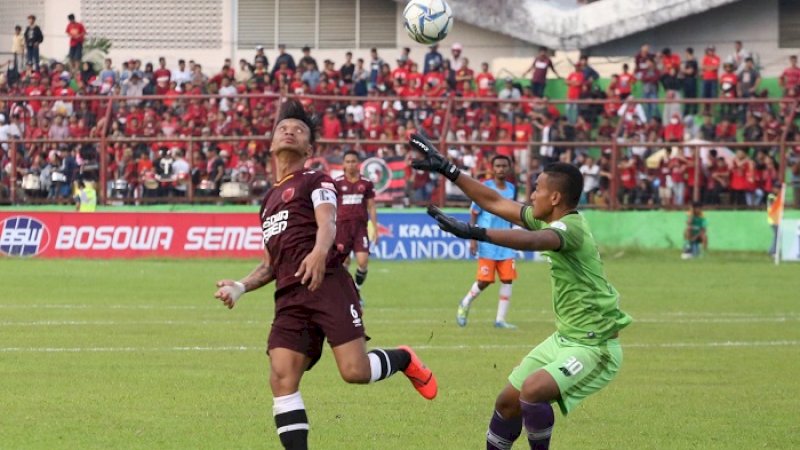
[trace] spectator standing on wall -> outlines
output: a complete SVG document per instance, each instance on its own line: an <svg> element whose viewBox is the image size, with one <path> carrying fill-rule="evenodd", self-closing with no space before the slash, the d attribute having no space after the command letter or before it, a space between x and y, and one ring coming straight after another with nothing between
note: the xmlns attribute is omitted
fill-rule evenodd
<svg viewBox="0 0 800 450"><path fill-rule="evenodd" d="M349 51L345 55L345 61L341 66L339 71L341 79L341 83L345 86L352 86L354 79L355 66L352 61L353 53Z"/></svg>
<svg viewBox="0 0 800 450"><path fill-rule="evenodd" d="M761 79L760 72L756 68L752 57L747 57L744 66L738 75L738 82L739 94L741 98L751 98L756 96L761 83ZM747 105L741 105L740 112L740 121L744 118L747 110Z"/></svg>
<svg viewBox="0 0 800 450"><path fill-rule="evenodd" d="M14 34L12 37L11 53L13 54L14 60L14 68L17 72L21 71L19 67L24 60L25 45L25 41L21 26L17 24L14 29Z"/></svg>
<svg viewBox="0 0 800 450"><path fill-rule="evenodd" d="M286 53L286 48L285 44L279 44L278 46L279 54L275 61L273 68L271 72L271 78L274 79L276 74L281 67L282 64L286 64L286 68L294 72L296 69L295 61L291 54Z"/></svg>
<svg viewBox="0 0 800 450"><path fill-rule="evenodd" d="M685 59L682 71L684 99L697 99L697 85L698 63L695 57L693 48L689 47L686 50ZM698 107L697 104L687 104L685 108L686 115L696 115L698 111Z"/></svg>
<svg viewBox="0 0 800 450"><path fill-rule="evenodd" d="M255 47L256 53L254 57L253 64L254 66L260 61L263 65L265 68L269 66L268 61L268 59L264 52L264 48L261 44Z"/></svg>
<svg viewBox="0 0 800 450"><path fill-rule="evenodd" d="M798 59L796 55L789 56L790 66L784 70L779 79L779 85L783 88L785 96L789 96L789 92L792 91L797 92L798 85L800 85L800 69L798 66Z"/></svg>
<svg viewBox="0 0 800 450"><path fill-rule="evenodd" d="M26 48L26 62L33 65L36 72L39 72L39 48L44 39L43 34L40 28L36 23L36 17L33 15L28 15L28 25L25 31L24 36Z"/></svg>
<svg viewBox="0 0 800 450"><path fill-rule="evenodd" d="M532 72L532 85L533 95L542 99L546 88L547 76L549 70L552 70L555 75L560 78L548 54L548 49L540 46L539 53L531 65L522 75L523 77Z"/></svg>
<svg viewBox="0 0 800 450"><path fill-rule="evenodd" d="M679 77L679 73L680 69L679 65L671 65L668 71L661 75L660 81L665 93L664 97L666 101L664 105L662 117L664 125L676 115L681 116L681 104L673 101L681 99L681 95L682 81Z"/></svg>
<svg viewBox="0 0 800 450"><path fill-rule="evenodd" d="M463 45L457 42L452 45L451 50L451 54L452 58L451 63L451 68L456 71L460 70L464 64L466 59L463 55L462 57Z"/></svg>
<svg viewBox="0 0 800 450"><path fill-rule="evenodd" d="M581 67L578 63L575 67L573 72L568 75L566 83L567 83L567 100L578 100L583 89L585 78ZM574 124L577 118L578 108L578 104L574 103L568 103L566 107L566 115L570 124Z"/></svg>
<svg viewBox="0 0 800 450"><path fill-rule="evenodd" d="M660 75L655 63L655 58L651 57L644 62L644 67L640 72L640 79L642 83L642 95L644 99L658 99L658 90ZM655 103L648 103L644 105L646 115L648 119L652 119L658 115L658 105Z"/></svg>
<svg viewBox="0 0 800 450"><path fill-rule="evenodd" d="M717 97L718 93L718 82L720 62L720 58L716 54L714 45L710 45L706 47L705 55L702 61L702 77L703 81L702 98L707 99L712 99ZM711 108L710 104L706 103L704 106L706 112L710 112Z"/></svg>
<svg viewBox="0 0 800 450"><path fill-rule="evenodd" d="M423 74L427 74L433 70L437 69L442 66L443 61L443 57L438 51L438 44L430 45L429 52L425 55L424 62Z"/></svg>
<svg viewBox="0 0 800 450"><path fill-rule="evenodd" d="M655 57L650 51L649 45L645 44L641 46L641 47L639 52L634 56L635 61L634 74L638 79L641 79L641 75L648 67L648 60L649 60Z"/></svg>
<svg viewBox="0 0 800 450"><path fill-rule="evenodd" d="M86 31L82 23L76 21L74 14L69 14L68 17L69 22L66 28L66 34L70 37L69 48L69 58L73 70L77 70L82 59L83 49L83 44L85 39Z"/></svg>
<svg viewBox="0 0 800 450"><path fill-rule="evenodd" d="M738 75L745 69L746 60L754 58L750 51L744 48L742 41L737 40L734 44L734 52L726 58L726 62L732 63L734 68L734 72Z"/></svg>

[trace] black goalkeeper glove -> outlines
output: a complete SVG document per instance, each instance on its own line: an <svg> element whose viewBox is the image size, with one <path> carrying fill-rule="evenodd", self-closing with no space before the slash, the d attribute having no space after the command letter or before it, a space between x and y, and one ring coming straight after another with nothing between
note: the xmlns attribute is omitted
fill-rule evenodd
<svg viewBox="0 0 800 450"><path fill-rule="evenodd" d="M409 143L412 147L423 155L423 159L413 160L411 164L413 168L426 171L435 171L447 177L450 181L455 182L460 174L460 170L437 150L435 146L425 137L419 134L412 134Z"/></svg>
<svg viewBox="0 0 800 450"><path fill-rule="evenodd" d="M489 241L486 229L481 227L474 226L456 219L443 213L437 206L430 205L427 210L428 215L435 219L442 230L450 233L460 238L481 241Z"/></svg>

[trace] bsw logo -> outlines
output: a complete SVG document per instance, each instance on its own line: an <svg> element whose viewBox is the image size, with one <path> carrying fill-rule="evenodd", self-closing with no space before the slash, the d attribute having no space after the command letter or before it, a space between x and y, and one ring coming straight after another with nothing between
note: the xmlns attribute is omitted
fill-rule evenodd
<svg viewBox="0 0 800 450"><path fill-rule="evenodd" d="M5 219L0 224L0 253L10 256L34 256L44 251L49 243L49 231L44 223L32 217L16 216Z"/></svg>

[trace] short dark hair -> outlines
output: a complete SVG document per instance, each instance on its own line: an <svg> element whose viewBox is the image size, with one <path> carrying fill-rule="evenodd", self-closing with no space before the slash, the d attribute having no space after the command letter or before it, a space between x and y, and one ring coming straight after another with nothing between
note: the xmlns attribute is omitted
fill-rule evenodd
<svg viewBox="0 0 800 450"><path fill-rule="evenodd" d="M685 51L689 54L694 54L694 49L691 47L687 47Z"/></svg>
<svg viewBox="0 0 800 450"><path fill-rule="evenodd" d="M548 174L548 178L552 181L555 190L564 196L568 207L574 208L579 204L583 189L583 177L578 168L571 164L559 162L548 164L542 172Z"/></svg>
<svg viewBox="0 0 800 450"><path fill-rule="evenodd" d="M510 166L512 163L511 158L506 155L500 154L495 154L491 159L491 164L494 165L495 161L502 159L502 160L506 160L509 164Z"/></svg>
<svg viewBox="0 0 800 450"><path fill-rule="evenodd" d="M36 16L34 15L30 15L29 14L28 19L31 19L35 21L36 20Z"/></svg>
<svg viewBox="0 0 800 450"><path fill-rule="evenodd" d="M288 119L293 119L304 123L310 129L310 136L309 140L311 145L315 145L318 128L318 122L316 117L308 114L302 104L298 101L293 99L285 102L281 107L276 122L276 126L282 121Z"/></svg>
<svg viewBox="0 0 800 450"><path fill-rule="evenodd" d="M75 15L73 14L69 14L68 16L68 20L73 21L71 20L75 20Z"/></svg>
<svg viewBox="0 0 800 450"><path fill-rule="evenodd" d="M347 157L349 155L354 155L360 162L360 156L358 152L354 150L347 150L343 155L343 159Z"/></svg>

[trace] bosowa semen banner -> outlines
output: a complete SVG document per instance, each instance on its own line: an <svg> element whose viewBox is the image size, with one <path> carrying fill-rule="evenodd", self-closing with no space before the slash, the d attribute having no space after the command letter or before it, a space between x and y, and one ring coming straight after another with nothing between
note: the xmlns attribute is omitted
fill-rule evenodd
<svg viewBox="0 0 800 450"><path fill-rule="evenodd" d="M189 258L202 257L259 258L263 251L263 234L255 208L253 213L138 213L108 212L86 213L56 212L0 212L0 255L7 257L82 258L126 258L159 257ZM471 259L468 242L443 232L425 213L387 213L379 213L378 242L370 249L374 258L392 260L443 259ZM534 254L519 252L521 259L534 259ZM454 214L462 220L468 220L468 214Z"/></svg>

